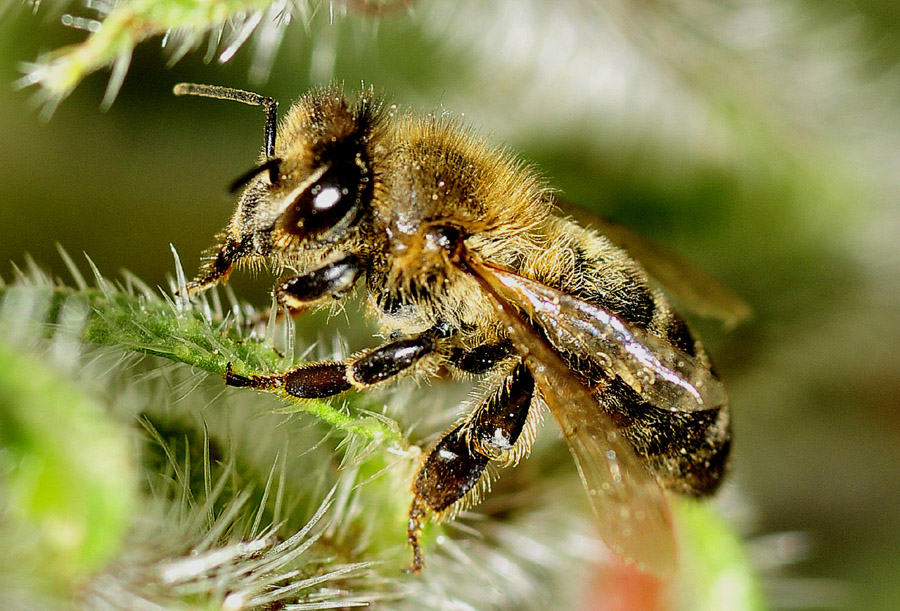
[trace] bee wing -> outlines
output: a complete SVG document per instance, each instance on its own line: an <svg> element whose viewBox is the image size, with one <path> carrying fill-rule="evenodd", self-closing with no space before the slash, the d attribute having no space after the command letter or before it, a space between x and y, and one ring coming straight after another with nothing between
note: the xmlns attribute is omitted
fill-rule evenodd
<svg viewBox="0 0 900 611"><path fill-rule="evenodd" d="M608 414L602 410L590 392L572 373L557 352L518 313L519 298L510 295L498 270L473 261L466 261L467 267L485 291L494 298L511 340L534 378L544 400L560 426L572 454L598 524L601 536L610 549L623 559L637 564L640 568L659 574L669 573L675 565L676 547L674 532L666 498L655 479L640 462L629 442L620 435Z"/></svg>
<svg viewBox="0 0 900 611"><path fill-rule="evenodd" d="M659 283L664 290L691 311L702 316L719 319L728 327L732 327L748 319L752 314L752 310L741 298L706 271L682 257L626 227L564 200L555 200L558 207L586 226L595 228L613 243L626 251L640 262L650 276Z"/></svg>
<svg viewBox="0 0 900 611"><path fill-rule="evenodd" d="M505 297L524 309L539 325L557 350L572 353L598 364L606 371L621 378L646 401L664 410L688 412L715 408L725 404L727 399L723 384L715 377L707 366L656 335L628 323L603 308L514 273L487 265L483 265Z"/></svg>

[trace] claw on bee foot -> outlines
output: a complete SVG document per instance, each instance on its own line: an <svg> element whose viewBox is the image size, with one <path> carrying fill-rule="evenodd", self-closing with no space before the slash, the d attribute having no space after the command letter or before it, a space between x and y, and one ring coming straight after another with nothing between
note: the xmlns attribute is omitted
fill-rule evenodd
<svg viewBox="0 0 900 611"><path fill-rule="evenodd" d="M242 387L262 389L268 389L277 388L283 385L283 379L279 376L245 376L234 373L231 362L226 364L225 379L226 385L234 387Z"/></svg>

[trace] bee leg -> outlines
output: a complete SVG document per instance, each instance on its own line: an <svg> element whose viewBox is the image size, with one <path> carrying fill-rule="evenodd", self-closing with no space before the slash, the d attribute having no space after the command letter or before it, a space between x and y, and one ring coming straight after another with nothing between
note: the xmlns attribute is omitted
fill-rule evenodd
<svg viewBox="0 0 900 611"><path fill-rule="evenodd" d="M470 443L478 452L495 460L507 459L515 451L513 463L521 453L527 453L527 448L516 448L517 443L526 427L535 386L533 378L524 363L520 361L506 378L501 388L480 405L472 415L469 421L468 438Z"/></svg>
<svg viewBox="0 0 900 611"><path fill-rule="evenodd" d="M510 455L526 427L534 390L534 381L524 364L519 362L500 387L483 401L467 421L457 426L441 438L424 459L413 484L414 498L408 514L407 541L413 551L413 563L410 570L417 572L422 568L424 561L419 539L425 517L430 512L439 513L444 512L463 499L477 486L490 459L499 459Z"/></svg>
<svg viewBox="0 0 900 611"><path fill-rule="evenodd" d="M221 242L207 259L205 263L194 279L186 285L186 291L188 295L205 290L215 284L224 281L228 277L235 262L245 256L243 245L225 235L220 235Z"/></svg>
<svg viewBox="0 0 900 611"><path fill-rule="evenodd" d="M276 286L275 295L280 305L286 307L290 316L297 316L311 308L328 304L344 297L353 287L362 269L359 258L351 254L303 275L286 279ZM248 331L269 321L272 313L270 309L266 309L248 318L244 326ZM276 318L279 319L285 315L283 310L276 308ZM210 283L218 281L213 279Z"/></svg>
<svg viewBox="0 0 900 611"><path fill-rule="evenodd" d="M231 386L270 389L282 388L290 395L300 398L321 398L331 396L353 388L362 389L393 378L415 365L422 359L436 352L437 343L432 333L427 331L419 335L394 340L345 362L323 362L301 366L280 374L265 376L243 376L233 373L229 365L226 374L226 383Z"/></svg>
<svg viewBox="0 0 900 611"><path fill-rule="evenodd" d="M352 289L362 269L362 263L356 255L349 254L340 259L306 274L285 280L276 288L275 292L278 302L292 310L300 310L326 302L341 299Z"/></svg>
<svg viewBox="0 0 900 611"><path fill-rule="evenodd" d="M479 481L489 459L482 454L472 451L467 440L467 425L463 423L447 433L427 455L417 474L413 487L415 495L408 514L407 531L407 542L413 550L413 561L410 571L419 572L425 564L419 540L424 519L428 512L442 512L464 497Z"/></svg>
<svg viewBox="0 0 900 611"><path fill-rule="evenodd" d="M454 367L465 372L475 374L482 374L489 371L512 352L512 344L508 339L495 343L483 344L475 348L467 350L460 348L453 348L448 356L449 363Z"/></svg>

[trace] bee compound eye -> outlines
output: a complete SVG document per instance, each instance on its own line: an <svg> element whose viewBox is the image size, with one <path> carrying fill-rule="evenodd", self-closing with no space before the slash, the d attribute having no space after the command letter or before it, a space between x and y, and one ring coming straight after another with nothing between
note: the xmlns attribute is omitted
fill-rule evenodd
<svg viewBox="0 0 900 611"><path fill-rule="evenodd" d="M288 207L281 220L281 229L303 241L330 242L339 239L352 225L358 217L362 196L362 171L355 163L330 167L316 182L300 193Z"/></svg>

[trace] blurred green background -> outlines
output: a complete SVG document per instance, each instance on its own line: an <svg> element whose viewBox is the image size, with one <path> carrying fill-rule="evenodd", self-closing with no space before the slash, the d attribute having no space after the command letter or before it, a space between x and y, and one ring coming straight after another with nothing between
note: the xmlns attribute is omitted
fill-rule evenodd
<svg viewBox="0 0 900 611"><path fill-rule="evenodd" d="M262 112L241 105L171 96L172 85L184 80L254 89L287 103L311 85L335 78L351 89L370 83L401 105L450 111L533 161L563 196L629 225L710 270L751 304L755 317L731 332L710 321L697 322L732 396L736 438L732 478L722 501L745 531L773 608L900 609L900 465L900 179L900 10L894 2L756 2L740 7L708 3L498 2L489 6L470 2L422 2L374 16L340 3L332 21L325 4L308 23L281 28L284 40L263 82L248 79L256 44L268 44L254 38L226 64L204 63L202 48L169 67L158 37L136 47L122 90L108 112L98 110L109 72L91 74L45 123L29 101L35 89L14 90L22 65L44 52L83 40L85 34L59 24L59 13L10 4L0 26L0 275L7 279L27 255L69 282L56 243L77 258L85 251L108 276L129 269L152 286L164 284L173 267L169 244L177 247L188 274L230 216L232 201L224 192L229 181L253 165L262 142ZM267 288L244 277L235 279L239 295L265 306ZM88 10L72 4L67 11L87 15Z"/></svg>

